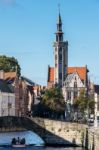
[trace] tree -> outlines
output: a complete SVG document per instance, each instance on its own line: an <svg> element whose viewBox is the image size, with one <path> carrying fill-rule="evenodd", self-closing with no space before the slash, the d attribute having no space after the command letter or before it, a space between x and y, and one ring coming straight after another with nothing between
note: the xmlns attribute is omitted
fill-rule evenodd
<svg viewBox="0 0 99 150"><path fill-rule="evenodd" d="M40 98L40 103L36 105L33 105L33 109L32 107L33 112L33 116L36 116L49 118L60 119L62 117L64 117L65 113L65 102L63 98L62 91L60 88L56 87L53 87L43 92L42 96Z"/></svg>
<svg viewBox="0 0 99 150"><path fill-rule="evenodd" d="M74 105L74 109L79 110L83 113L85 112L83 111L87 108L88 104L87 106L88 102L88 98L85 93L85 90L81 90L79 97L78 96L76 100L75 98Z"/></svg>
<svg viewBox="0 0 99 150"><path fill-rule="evenodd" d="M90 92L88 104L90 114L94 114L94 109L95 105L94 94L91 94Z"/></svg>
<svg viewBox="0 0 99 150"><path fill-rule="evenodd" d="M65 109L65 102L63 98L62 91L59 87L53 87L48 90L46 90L46 91L42 98L42 104L43 104L52 111L53 115L54 113L58 113L59 114L64 113Z"/></svg>
<svg viewBox="0 0 99 150"><path fill-rule="evenodd" d="M91 94L89 94L89 95L85 93L87 92L83 89L84 90L81 90L79 97L76 99L75 99L73 107L74 107L74 110L78 111L79 110L82 114L83 112L83 115L86 110L90 113L94 113L94 96Z"/></svg>
<svg viewBox="0 0 99 150"><path fill-rule="evenodd" d="M0 56L0 70L4 70L6 72L12 71L16 71L16 67L17 68L17 72L20 77L21 71L21 69L19 64L18 63L17 59L13 57L8 57L4 55L2 56Z"/></svg>

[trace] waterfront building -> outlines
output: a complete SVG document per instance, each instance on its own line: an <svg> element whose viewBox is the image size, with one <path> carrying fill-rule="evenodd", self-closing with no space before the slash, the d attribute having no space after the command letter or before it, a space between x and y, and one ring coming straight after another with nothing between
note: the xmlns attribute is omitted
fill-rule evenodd
<svg viewBox="0 0 99 150"><path fill-rule="evenodd" d="M29 115L30 116L31 115L32 107L32 106L34 102L34 93L33 88L35 84L33 83L35 82L33 82L29 79L25 77L22 76L20 80L20 100L23 100L23 105L21 102L21 110L20 108L21 112L21 116L22 114L25 115ZM22 107L23 109L23 114L22 111Z"/></svg>
<svg viewBox="0 0 99 150"><path fill-rule="evenodd" d="M4 80L7 84L7 85L12 92L14 93L15 97L15 115L18 116L25 116L29 114L30 114L31 110L31 108L33 101L34 94L33 93L33 89L34 83L32 82L28 79L24 77L19 77L16 72L8 72L0 71L0 78Z"/></svg>
<svg viewBox="0 0 99 150"><path fill-rule="evenodd" d="M0 79L0 116L15 116L15 93L12 92L12 91L7 84L3 79Z"/></svg>

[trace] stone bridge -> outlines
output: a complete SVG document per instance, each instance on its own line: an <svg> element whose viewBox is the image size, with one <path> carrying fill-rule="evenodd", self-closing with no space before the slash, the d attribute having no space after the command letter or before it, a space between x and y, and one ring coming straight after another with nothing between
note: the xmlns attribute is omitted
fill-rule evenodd
<svg viewBox="0 0 99 150"><path fill-rule="evenodd" d="M6 132L11 131L30 130L34 132L40 136L44 141L46 145L59 145L82 146L87 145L88 141L87 136L87 126L83 124L72 123L70 122L61 121L53 120L42 118L34 118L18 117L14 117L8 116L10 117L0 117L0 132Z"/></svg>

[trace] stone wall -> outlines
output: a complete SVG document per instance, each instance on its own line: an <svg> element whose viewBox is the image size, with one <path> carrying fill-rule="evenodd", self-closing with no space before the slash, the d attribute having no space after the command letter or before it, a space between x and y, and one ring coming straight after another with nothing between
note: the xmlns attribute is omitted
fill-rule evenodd
<svg viewBox="0 0 99 150"><path fill-rule="evenodd" d="M89 129L88 134L88 146L89 150L99 150L99 128L96 129L96 128L91 129L93 128Z"/></svg>
<svg viewBox="0 0 99 150"><path fill-rule="evenodd" d="M74 145L83 146L81 145L85 146L87 143L86 130L87 132L87 126L83 124L72 123L68 122L60 121L52 120L44 119L44 125L43 123L45 130L44 135L42 136L47 145L55 145L59 144L64 145ZM33 121L40 125L42 121L41 119L40 121L40 117L39 119L33 119Z"/></svg>

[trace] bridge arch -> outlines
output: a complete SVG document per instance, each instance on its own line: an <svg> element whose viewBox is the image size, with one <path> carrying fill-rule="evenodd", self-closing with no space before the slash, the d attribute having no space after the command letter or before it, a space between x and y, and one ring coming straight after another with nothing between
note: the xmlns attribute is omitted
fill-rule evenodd
<svg viewBox="0 0 99 150"><path fill-rule="evenodd" d="M4 131L13 131L26 130L30 130L32 131L42 138L42 140L46 143L44 144L51 145L66 145L71 146L75 145L80 146L85 144L87 139L86 136L87 126L83 124L80 124L68 122L62 121L52 120L41 118L34 118L20 117L10 116L8 117L0 117L0 132Z"/></svg>

